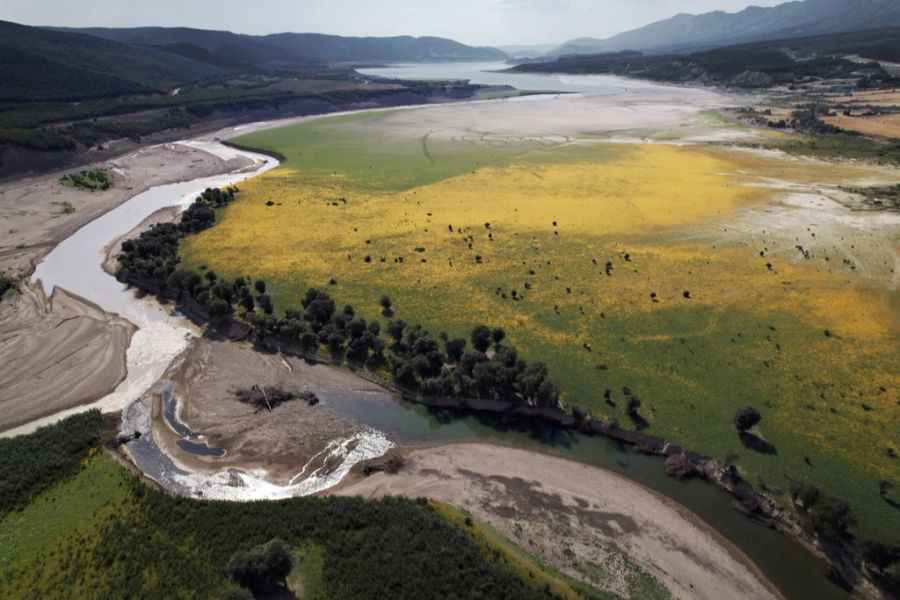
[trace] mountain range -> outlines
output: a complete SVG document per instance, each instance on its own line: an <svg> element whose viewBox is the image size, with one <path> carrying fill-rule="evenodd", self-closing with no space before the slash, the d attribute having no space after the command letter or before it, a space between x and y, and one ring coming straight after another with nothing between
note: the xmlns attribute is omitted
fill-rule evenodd
<svg viewBox="0 0 900 600"><path fill-rule="evenodd" d="M300 64L323 64L378 61L454 61L503 60L507 56L501 51L493 48L471 47L446 38L401 36L393 37L349 37L312 33L281 33L257 36L218 31L186 28L139 27L135 28L90 28L57 30L90 35L96 37L125 44L146 46L183 54L189 51L198 56L198 50L226 61L278 68Z"/></svg>
<svg viewBox="0 0 900 600"><path fill-rule="evenodd" d="M572 40L551 51L548 56L595 54L628 50L647 52L681 51L752 42L795 38L900 26L900 0L804 0L789 2L772 7L751 6L737 13L718 11L697 15L683 13L607 39L581 38Z"/></svg>
<svg viewBox="0 0 900 600"><path fill-rule="evenodd" d="M329 68L345 63L506 60L507 56L500 50L467 46L449 39L426 37L351 38L330 35L285 33L262 36L241 35L229 32L182 28L145 27L125 29L96 28L74 29L35 27L0 21L0 102L70 101L164 92L187 83L230 74L303 72L320 71L333 78L339 75Z"/></svg>

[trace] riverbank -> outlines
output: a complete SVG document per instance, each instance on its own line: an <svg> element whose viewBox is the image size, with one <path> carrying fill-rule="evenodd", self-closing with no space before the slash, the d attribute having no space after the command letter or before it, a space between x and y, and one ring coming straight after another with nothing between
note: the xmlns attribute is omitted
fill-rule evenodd
<svg viewBox="0 0 900 600"><path fill-rule="evenodd" d="M167 371L163 378L172 381L171 393L177 400L176 418L198 434L209 447L227 450L222 457L204 456L187 451L178 443L186 437L169 426L163 414L162 394L153 394L152 429L159 448L185 469L210 475L231 469L264 474L265 480L277 486L290 486L302 467L310 474L326 475L339 466L325 450L336 440L346 439L361 433L365 428L355 422L342 418L320 404L311 404L300 398L279 405L270 410L260 410L237 399L237 391L250 389L255 385L295 392L309 392L319 395L350 394L364 401L373 394L389 398L389 392L344 370L309 363L294 357L255 351L248 344L221 342L200 338L193 341L190 347Z"/></svg>
<svg viewBox="0 0 900 600"><path fill-rule="evenodd" d="M40 285L24 281L15 297L0 303L0 363L3 367L0 377L0 431L4 431L94 400L112 392L127 375L125 355L136 327L126 320L107 313L95 304L57 287L48 299Z"/></svg>
<svg viewBox="0 0 900 600"><path fill-rule="evenodd" d="M345 484L328 493L374 497L393 495L435 498L468 510L477 518L522 546L543 562L578 580L614 592L623 592L624 574L615 567L617 553L623 552L666 585L676 598L781 598L780 594L742 553L694 515L676 503L628 479L599 468L546 455L501 446L481 444L462 444L404 451L404 465L396 474L378 473ZM608 570L602 583L591 576Z"/></svg>

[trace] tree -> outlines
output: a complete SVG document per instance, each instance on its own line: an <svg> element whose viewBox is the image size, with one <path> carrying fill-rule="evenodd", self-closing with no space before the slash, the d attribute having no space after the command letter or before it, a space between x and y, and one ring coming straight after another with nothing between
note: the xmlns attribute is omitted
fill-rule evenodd
<svg viewBox="0 0 900 600"><path fill-rule="evenodd" d="M466 346L466 340L461 338L457 338L446 341L446 350L447 356L450 362L457 363L460 361Z"/></svg>
<svg viewBox="0 0 900 600"><path fill-rule="evenodd" d="M492 333L490 329L482 324L473 329L471 336L471 341L474 348L480 352L486 352L490 346L492 341Z"/></svg>
<svg viewBox="0 0 900 600"><path fill-rule="evenodd" d="M349 333L351 338L361 338L367 330L366 323L364 319L360 318L355 318L347 325L347 329Z"/></svg>
<svg viewBox="0 0 900 600"><path fill-rule="evenodd" d="M327 343L329 348L332 352L337 353L341 351L343 347L345 340L344 335L336 331L329 334L327 339Z"/></svg>
<svg viewBox="0 0 900 600"><path fill-rule="evenodd" d="M853 537L849 530L856 524L847 502L830 496L824 496L818 500L809 513L808 520L810 528L824 538L836 541L847 541Z"/></svg>
<svg viewBox="0 0 900 600"><path fill-rule="evenodd" d="M302 334L300 338L300 343L302 350L306 353L315 350L318 346L318 339L315 333L308 331Z"/></svg>
<svg viewBox="0 0 900 600"><path fill-rule="evenodd" d="M861 545L862 554L867 563L882 572L892 565L900 561L900 545L889 545L882 542L866 540Z"/></svg>
<svg viewBox="0 0 900 600"><path fill-rule="evenodd" d="M382 295L379 301L379 303L382 308L382 314L388 317L390 312L392 315L392 302L390 298L386 295Z"/></svg>
<svg viewBox="0 0 900 600"><path fill-rule="evenodd" d="M746 407L737 412L734 418L735 427L741 432L746 432L761 421L762 417L756 409L752 407Z"/></svg>
<svg viewBox="0 0 900 600"><path fill-rule="evenodd" d="M495 345L499 345L503 340L506 336L505 331L501 328L496 328L492 330L491 335L493 341Z"/></svg>
<svg viewBox="0 0 900 600"><path fill-rule="evenodd" d="M228 568L232 579L241 586L249 589L255 593L265 593L273 591L279 584L285 586L287 578L293 567L293 562L288 545L282 539L276 538L266 543L244 552L239 552L232 556Z"/></svg>
<svg viewBox="0 0 900 600"><path fill-rule="evenodd" d="M807 510L814 506L821 496L820 490L816 487L810 484L800 483L795 483L791 488L790 492L793 500Z"/></svg>
<svg viewBox="0 0 900 600"><path fill-rule="evenodd" d="M258 279L254 283L254 287L258 294L266 294L266 284L264 280Z"/></svg>
<svg viewBox="0 0 900 600"><path fill-rule="evenodd" d="M211 269L206 272L205 276L207 280L211 283L214 283L217 279L217 274Z"/></svg>
<svg viewBox="0 0 900 600"><path fill-rule="evenodd" d="M274 308L270 297L266 294L260 294L256 300L258 304L265 314L272 315Z"/></svg>
<svg viewBox="0 0 900 600"><path fill-rule="evenodd" d="M626 414L632 417L637 417L639 414L639 409L641 405L641 401L638 397L633 395L629 395L626 406Z"/></svg>
<svg viewBox="0 0 900 600"><path fill-rule="evenodd" d="M213 298L210 302L208 308L208 312L211 318L218 318L228 316L231 312L231 306L225 301L219 298Z"/></svg>
<svg viewBox="0 0 900 600"><path fill-rule="evenodd" d="M252 295L246 294L241 297L239 301L240 305L248 312L253 312L255 305ZM247 289L246 287L241 289Z"/></svg>
<svg viewBox="0 0 900 600"><path fill-rule="evenodd" d="M387 330L392 339L399 343L403 336L404 331L406 328L406 324L403 320L397 319L399 320L392 320L388 323Z"/></svg>

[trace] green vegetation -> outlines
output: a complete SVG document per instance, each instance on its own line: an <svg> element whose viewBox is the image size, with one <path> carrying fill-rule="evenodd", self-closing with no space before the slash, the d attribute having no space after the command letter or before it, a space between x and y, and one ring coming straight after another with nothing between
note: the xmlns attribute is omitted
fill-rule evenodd
<svg viewBox="0 0 900 600"><path fill-rule="evenodd" d="M896 186L856 188L847 188L846 191L857 194L862 195L866 204L876 209L900 211L900 185L894 185Z"/></svg>
<svg viewBox="0 0 900 600"><path fill-rule="evenodd" d="M323 119L240 139L241 143L262 145L287 157L286 165L250 182L221 215L223 229L191 237L181 247L181 269L212 265L219 279L229 282L248 273L266 279L266 306L254 303L278 322L312 289L326 289L338 308L349 303L368 324L377 313L447 335L435 341L450 365L472 348L470 334L485 322L503 327L519 358L544 363L566 406L659 436L720 459L732 457L744 475L790 507L789 482L809 481L853 506L860 534L888 541L900 534L892 505L879 495L878 482L896 472L896 460L884 451L898 432L890 416L898 362L889 338L876 332L878 312L866 308L895 301L876 290L841 288L824 269L787 265L739 242L715 246L661 242L659 234L617 229L618 214L597 197L583 226L576 211L565 214L567 198L537 192L541 181L584 181L618 167L605 148L558 156L557 150L528 153L526 158L484 158L482 165L510 163L509 171L522 178L535 174L534 189L522 191L505 179L507 170L490 168L432 185L432 178L459 171L438 152L433 173L421 163L422 149L384 113ZM655 178L671 178L674 184L647 193L704 202L717 193L687 185L680 191L677 177L696 157L664 154L673 171L653 169ZM891 146L848 136L777 136L772 145L827 143L836 158L852 145L870 156ZM754 405L765 420L765 438L734 435L735 411ZM446 384L441 377L414 375L420 390L440 395ZM797 297L815 301L827 296L838 309L798 310ZM413 152L405 164L391 152L380 162L379 148ZM845 331L852 313L863 319L860 335ZM722 282L753 293L739 298L723 291ZM719 172L739 172L741 162L711 166ZM340 350L352 337L339 330L332 347ZM220 240L240 239L238 256ZM629 159L640 166L640 147L628 150ZM309 325L302 322L285 329L289 336ZM625 196L640 180L612 191ZM330 342L306 331L309 344ZM410 369L402 366L393 373L408 381ZM252 229L254 237L278 242L258 243L243 236ZM460 193L439 204L456 190L471 191L470 202ZM598 168L561 169L572 163ZM608 183L627 181L627 171ZM610 232L585 231L596 224ZM458 353L454 340L467 340Z"/></svg>
<svg viewBox="0 0 900 600"><path fill-rule="evenodd" d="M530 364L520 357L515 347L501 344L506 334L501 328L490 329L481 324L474 326L471 333L472 351L464 352L466 339L444 337L443 346L427 331L418 325L409 327L401 320L391 320L386 329L391 342L387 356L379 321L368 322L348 304L341 310L326 292L309 287L299 304L284 308L284 318L273 317L274 307L265 282L258 279L252 285L258 295L253 296L249 281L243 276L222 282L214 271L200 272L181 266L178 250L182 236L210 228L216 220L215 209L227 206L234 199L236 187L223 190L207 189L185 210L178 226L168 223L156 225L135 239L123 241L116 277L149 292L194 303L196 315L215 320L231 316L237 308L242 310L241 317L253 326L258 344L291 348L302 354L314 353L324 345L334 358L368 366L374 370L387 369L397 383L407 389L434 397L474 397L547 408L559 408L559 387L550 380L546 364L538 362ZM390 299L381 298L381 306L389 309Z"/></svg>
<svg viewBox="0 0 900 600"><path fill-rule="evenodd" d="M240 551L233 555L229 562L228 569L233 580L241 586L250 590L256 595L273 593L278 587L287 587L287 579L294 567L293 559L289 548L286 542L278 537L268 542L245 551Z"/></svg>
<svg viewBox="0 0 900 600"><path fill-rule="evenodd" d="M32 485L28 503L0 517L0 596L11 599L39 597L116 598L216 598L237 593L229 572L229 561L279 537L293 549L294 571L287 577L289 584L300 579L312 598L497 598L520 599L552 597L532 582L523 581L505 561L473 543L468 532L449 521L427 502L392 498L376 501L336 497L249 503L210 502L174 497L147 486L112 460L105 452L96 447L81 458L75 471L57 469L55 483L43 476L44 491L36 495ZM95 412L27 436L4 441L3 456L20 457L11 462L3 460L3 476L23 481L31 470L48 473L44 465L70 434L94 429L82 438L99 439ZM55 461L71 464L69 452ZM33 462L20 458L34 456Z"/></svg>
<svg viewBox="0 0 900 600"><path fill-rule="evenodd" d="M780 150L791 154L832 160L849 159L863 160L879 164L896 165L900 164L900 143L877 140L861 136L832 133L804 133L775 138L769 141L761 142L755 141L741 142L736 145L751 148L773 150Z"/></svg>
<svg viewBox="0 0 900 600"><path fill-rule="evenodd" d="M494 557L496 561L507 566L522 579L529 582L533 587L547 591L555 597L566 599L581 598L593 600L605 600L612 597L585 585L537 561L513 543L497 533L487 525L475 520L466 512L445 503L433 501L429 503L447 519L466 532L472 541L481 549L483 554ZM594 581L598 585L602 585L610 576ZM630 598L642 598L646 596L634 595ZM625 561L628 566L632 565Z"/></svg>
<svg viewBox="0 0 900 600"><path fill-rule="evenodd" d="M282 185L289 186L294 175L304 183L317 185L327 189L335 184L336 176L340 185L350 185L364 190L393 191L404 190L469 172L484 166L501 164L530 152L548 147L554 144L536 139L528 141L505 139L486 144L476 137L469 140L448 139L428 134L418 137L385 134L381 122L396 112L391 109L317 119L285 127L248 134L237 139L241 145L278 153L284 157L285 178ZM339 203L348 199L334 198Z"/></svg>
<svg viewBox="0 0 900 600"><path fill-rule="evenodd" d="M100 411L91 411L69 418L57 425L40 428L32 435L10 439L0 439L0 515L22 506L32 497L58 480L77 471L88 453L100 440L99 429Z"/></svg>
<svg viewBox="0 0 900 600"><path fill-rule="evenodd" d="M103 168L84 170L74 173L70 173L65 175L60 178L60 183L69 187L84 189L91 191L99 190L103 191L109 189L111 185L111 179L107 170Z"/></svg>
<svg viewBox="0 0 900 600"><path fill-rule="evenodd" d="M300 545L292 554L294 568L288 579L288 588L292 590L298 598L305 600L323 600L327 598L327 583L323 577L323 570L325 559L325 551L323 545L312 543L306 543Z"/></svg>

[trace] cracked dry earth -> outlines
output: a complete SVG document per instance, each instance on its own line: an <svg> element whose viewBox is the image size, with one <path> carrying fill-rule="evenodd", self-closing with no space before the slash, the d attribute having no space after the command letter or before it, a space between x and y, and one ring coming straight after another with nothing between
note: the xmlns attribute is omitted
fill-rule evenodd
<svg viewBox="0 0 900 600"><path fill-rule="evenodd" d="M386 495L427 496L463 508L543 562L580 581L623 597L660 598L776 598L780 596L745 556L686 509L648 489L611 472L572 461L516 449L480 444L462 444L408 451L404 468L397 474L378 473L341 489L341 494L375 497Z"/></svg>

